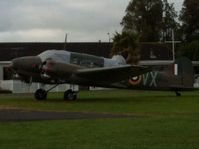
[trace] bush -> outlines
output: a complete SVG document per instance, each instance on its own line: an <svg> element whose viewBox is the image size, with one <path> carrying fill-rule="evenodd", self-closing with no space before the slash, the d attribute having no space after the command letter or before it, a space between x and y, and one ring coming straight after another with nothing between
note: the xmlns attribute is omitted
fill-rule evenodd
<svg viewBox="0 0 199 149"><path fill-rule="evenodd" d="M199 41L197 40L198 41L193 41L189 43L184 43L178 47L177 54L178 52L178 57L181 56L185 56L194 61L199 61Z"/></svg>

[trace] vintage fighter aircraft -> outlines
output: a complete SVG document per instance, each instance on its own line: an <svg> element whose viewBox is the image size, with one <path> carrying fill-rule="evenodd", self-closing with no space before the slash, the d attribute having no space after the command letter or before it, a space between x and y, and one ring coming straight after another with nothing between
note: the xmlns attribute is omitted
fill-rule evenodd
<svg viewBox="0 0 199 149"><path fill-rule="evenodd" d="M110 59L87 54L83 54L61 50L48 50L36 56L30 56L17 58L12 60L12 68L18 78L28 83L34 82L38 82L44 84L54 84L54 88L55 87L60 84L64 84L65 83L81 85L90 86L114 88L126 89L143 90L166 90L175 91L177 96L181 96L180 95L179 91L192 90L194 81L193 74L193 68L190 60L186 58L182 58L178 60L173 64L162 70L154 70L150 68L142 66L134 66L127 64L123 56L119 55L114 56ZM42 88L35 91L35 98L38 100L43 100L47 98L47 94L52 88L46 91ZM77 93L70 89L64 92L64 99L69 100L75 100L77 97Z"/></svg>

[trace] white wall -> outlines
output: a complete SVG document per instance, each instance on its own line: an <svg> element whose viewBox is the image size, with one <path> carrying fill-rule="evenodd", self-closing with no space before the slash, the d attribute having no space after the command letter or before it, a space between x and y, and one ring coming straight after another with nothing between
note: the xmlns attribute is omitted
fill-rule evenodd
<svg viewBox="0 0 199 149"><path fill-rule="evenodd" d="M11 80L5 80L7 81L0 80L0 89L10 91L12 92L13 90L13 81Z"/></svg>
<svg viewBox="0 0 199 149"><path fill-rule="evenodd" d="M19 81L15 81L17 80L13 81L13 93L33 93L38 89L42 87L40 85L39 83L35 83L29 84ZM70 89L70 85L68 84L61 84L59 85L50 91L51 92L63 92L69 89ZM44 85L42 88L45 88L43 89L47 90L53 87L55 85ZM78 91L79 89L77 85L75 85L74 88L75 91Z"/></svg>
<svg viewBox="0 0 199 149"><path fill-rule="evenodd" d="M8 80L6 81L0 80L0 88L3 90L12 91L10 92L17 93L33 93L38 89L40 88L40 84L38 83L27 84L23 82L15 80L14 81L12 80ZM56 87L52 90L49 92L63 92L67 90L68 89L70 89L70 85L68 84L62 84ZM45 89L47 90L53 87L55 85L45 85L44 88ZM78 92L79 88L76 84L73 89Z"/></svg>
<svg viewBox="0 0 199 149"><path fill-rule="evenodd" d="M195 81L194 86L195 87L199 88L199 79L198 77Z"/></svg>
<svg viewBox="0 0 199 149"><path fill-rule="evenodd" d="M0 65L0 80L3 80L3 65Z"/></svg>

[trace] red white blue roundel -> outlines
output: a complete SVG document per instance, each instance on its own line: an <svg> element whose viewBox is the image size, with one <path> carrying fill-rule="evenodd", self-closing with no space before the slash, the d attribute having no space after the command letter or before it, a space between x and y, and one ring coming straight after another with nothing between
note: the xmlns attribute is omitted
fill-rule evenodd
<svg viewBox="0 0 199 149"><path fill-rule="evenodd" d="M129 79L129 83L132 85L138 85L142 80L142 76L140 75L141 76L137 76L131 77Z"/></svg>

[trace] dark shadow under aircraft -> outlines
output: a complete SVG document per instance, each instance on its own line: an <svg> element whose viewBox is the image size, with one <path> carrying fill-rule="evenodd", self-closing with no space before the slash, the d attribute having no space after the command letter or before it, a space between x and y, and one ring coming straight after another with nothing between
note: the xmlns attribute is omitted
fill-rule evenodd
<svg viewBox="0 0 199 149"><path fill-rule="evenodd" d="M136 66L127 64L123 56L119 55L114 55L111 59L99 57L93 55L83 54L71 52L60 50L48 50L36 56L30 56L17 58L12 60L11 66L14 71L15 75L19 79L28 83L34 82L38 82L42 84L54 84L55 88L57 85L66 83L87 86L103 87L112 88L126 89L141 90L157 90L174 91L178 97L181 95L179 91L185 91L194 90L193 86L194 82L194 77L192 64L190 60L186 58L181 58L177 60L171 65L168 66L162 70L155 70L152 68L141 66ZM43 100L47 98L47 94L52 88L46 91L42 88L35 91L35 98L38 100ZM75 100L77 97L77 93L71 89L64 92L64 99L69 100Z"/></svg>

